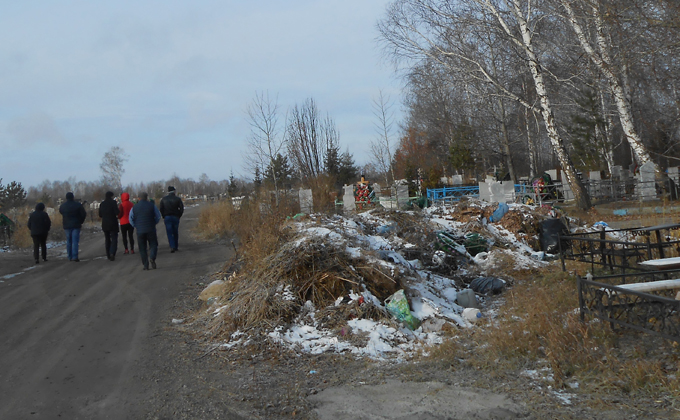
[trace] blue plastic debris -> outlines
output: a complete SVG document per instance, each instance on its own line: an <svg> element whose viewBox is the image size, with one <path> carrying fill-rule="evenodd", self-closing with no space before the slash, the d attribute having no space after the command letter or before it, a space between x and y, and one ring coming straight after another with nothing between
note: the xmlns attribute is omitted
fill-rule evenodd
<svg viewBox="0 0 680 420"><path fill-rule="evenodd" d="M494 211L492 215L489 219L489 222L493 222L492 223L500 221L503 217L509 210L508 204L504 203L499 203L499 204L498 208Z"/></svg>

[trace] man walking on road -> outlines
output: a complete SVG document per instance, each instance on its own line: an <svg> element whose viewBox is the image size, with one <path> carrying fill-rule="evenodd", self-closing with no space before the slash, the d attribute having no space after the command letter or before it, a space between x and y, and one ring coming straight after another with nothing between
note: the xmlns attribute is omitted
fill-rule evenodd
<svg viewBox="0 0 680 420"><path fill-rule="evenodd" d="M51 225L51 219L45 210L45 206L42 202L36 203L35 211L29 215L28 225L34 245L34 254L35 264L39 264L39 249L42 253L42 258L46 263L47 259L46 242Z"/></svg>
<svg viewBox="0 0 680 420"><path fill-rule="evenodd" d="M148 200L148 193L142 192L139 197L140 199L138 203L134 205L129 215L130 224L137 230L138 246L143 265L145 270L149 270L149 262L153 269L156 269L156 261L158 246L158 242L156 230L156 224L161 220L161 215L156 205ZM149 250L147 255L147 243Z"/></svg>
<svg viewBox="0 0 680 420"><path fill-rule="evenodd" d="M117 204L113 198L114 196L113 192L107 191L105 200L100 204L99 211L99 216L102 220L102 230L105 235L105 246L107 257L110 261L114 261L117 248L118 233L119 231L118 219L119 209Z"/></svg>
<svg viewBox="0 0 680 420"><path fill-rule="evenodd" d="M171 254L178 250L178 231L180 219L183 215L184 207L181 198L176 196L176 191L174 186L168 186L168 195L162 198L160 204L160 212L164 220L170 248L171 248Z"/></svg>
<svg viewBox="0 0 680 420"><path fill-rule="evenodd" d="M61 213L63 220L63 227L66 233L67 245L67 254L69 261L79 262L78 256L80 231L83 224L86 218L86 212L81 203L74 200L74 195L71 191L66 194L66 201L60 206L59 211Z"/></svg>

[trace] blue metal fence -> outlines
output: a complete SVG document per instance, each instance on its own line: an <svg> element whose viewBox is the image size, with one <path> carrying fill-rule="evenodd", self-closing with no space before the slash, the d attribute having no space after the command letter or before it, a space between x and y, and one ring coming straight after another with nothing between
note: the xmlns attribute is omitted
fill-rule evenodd
<svg viewBox="0 0 680 420"><path fill-rule="evenodd" d="M427 189L427 197L432 202L441 202L460 201L461 197L479 197L479 186L466 186L464 187L449 187L433 189ZM515 184L515 194L519 197L523 197L526 195L534 196L534 190L532 186L528 184Z"/></svg>
<svg viewBox="0 0 680 420"><path fill-rule="evenodd" d="M468 186L464 187L449 187L433 189L427 189L427 198L432 202L460 201L461 197L479 197L479 186Z"/></svg>

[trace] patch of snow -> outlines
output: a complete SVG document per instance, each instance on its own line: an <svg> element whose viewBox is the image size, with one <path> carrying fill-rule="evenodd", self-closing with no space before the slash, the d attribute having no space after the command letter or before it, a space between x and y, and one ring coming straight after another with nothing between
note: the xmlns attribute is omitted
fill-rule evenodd
<svg viewBox="0 0 680 420"><path fill-rule="evenodd" d="M552 393L565 405L571 405L571 399L575 396L565 391L560 391L556 390Z"/></svg>

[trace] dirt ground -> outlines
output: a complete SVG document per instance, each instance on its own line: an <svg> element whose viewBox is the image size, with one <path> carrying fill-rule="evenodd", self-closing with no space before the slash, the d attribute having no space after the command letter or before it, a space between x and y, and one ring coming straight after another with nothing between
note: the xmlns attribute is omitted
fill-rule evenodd
<svg viewBox="0 0 680 420"><path fill-rule="evenodd" d="M153 278L141 278L141 264L128 256L112 273L113 263L98 258L102 234L85 234L81 248L89 248L79 266L56 258L32 271L28 252L0 253L0 310L4 343L0 348L0 387L3 402L0 406L0 418L24 419L89 418L182 419L468 419L645 419L680 418L673 401L647 399L603 389L602 395L592 396L573 391L567 401L545 384L522 375L523 365L510 374L475 368L463 356L451 365L426 356L404 363L378 362L346 355L328 354L316 355L300 354L261 339L246 347L221 350L194 315L207 309L197 297L228 258L228 243L208 243L193 240L178 254L159 256L159 270L150 272ZM459 345L472 357L478 345L473 336L458 336ZM193 222L186 220L182 228L187 229ZM184 323L171 323L171 319L183 319ZM21 272L17 277L2 277Z"/></svg>
<svg viewBox="0 0 680 420"><path fill-rule="evenodd" d="M244 348L235 348L223 351L215 348L199 325L188 325L164 330L159 340L169 343L179 343L172 350L156 359L174 358L176 362L170 364L181 371L180 377L191 378L188 384L172 383L174 398L164 399L146 419L231 418L282 419L588 419L680 419L680 414L672 401L654 400L607 389L597 395L584 395L573 389L568 403L549 387L521 374L524 366L517 366L516 372L508 374L495 373L492 368L481 370L474 367L464 359L458 359L455 365L444 365L435 359L424 357L405 363L378 362L346 355L328 354L317 355L301 354L263 342ZM189 316L197 310L203 310L204 304L187 298L199 294L205 283L196 283L183 292L174 309ZM460 346L465 347L471 356L477 343L469 339L460 339ZM636 335L637 339L649 338L644 335ZM196 416L204 411L207 417ZM237 412L240 417L229 417Z"/></svg>

